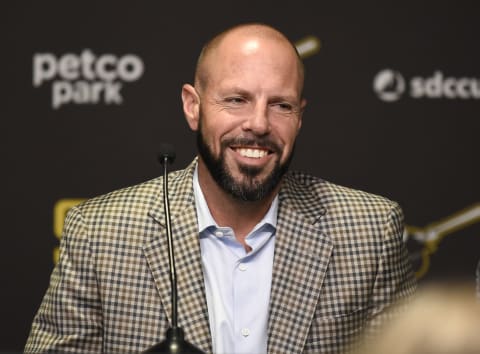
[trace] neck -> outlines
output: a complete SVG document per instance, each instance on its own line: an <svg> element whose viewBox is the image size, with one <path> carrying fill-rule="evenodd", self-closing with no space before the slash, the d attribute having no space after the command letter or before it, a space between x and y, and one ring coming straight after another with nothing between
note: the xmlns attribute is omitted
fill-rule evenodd
<svg viewBox="0 0 480 354"><path fill-rule="evenodd" d="M235 233L237 240L246 247L245 238L248 234L262 219L270 208L272 202L279 190L279 186L267 196L261 200L255 201L244 201L236 198L221 188L213 178L203 162L199 158L198 171L199 183L212 216L219 226L228 227L232 228Z"/></svg>

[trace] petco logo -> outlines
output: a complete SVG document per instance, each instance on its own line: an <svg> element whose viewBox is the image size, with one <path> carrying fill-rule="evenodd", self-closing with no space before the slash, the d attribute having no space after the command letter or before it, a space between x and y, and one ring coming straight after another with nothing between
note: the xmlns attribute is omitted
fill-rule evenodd
<svg viewBox="0 0 480 354"><path fill-rule="evenodd" d="M105 54L97 56L88 49L84 49L80 55L68 53L58 57L50 53L38 53L33 56L33 87L39 87L46 82L52 80L52 98L51 103L54 110L67 103L82 104L95 104L101 102L108 104L120 104L124 101L121 92L123 82L132 82L138 80L144 72L144 64L138 56L129 53L118 58L115 54Z"/></svg>
<svg viewBox="0 0 480 354"><path fill-rule="evenodd" d="M373 88L378 97L382 100L388 102L398 101L405 93L408 93L409 97L415 99L443 99L480 99L480 79L464 77L458 78L446 76L445 74L438 70L428 77L415 76L408 80L408 92L407 92L406 81L402 75L397 71L386 69L379 72L375 77L373 83Z"/></svg>

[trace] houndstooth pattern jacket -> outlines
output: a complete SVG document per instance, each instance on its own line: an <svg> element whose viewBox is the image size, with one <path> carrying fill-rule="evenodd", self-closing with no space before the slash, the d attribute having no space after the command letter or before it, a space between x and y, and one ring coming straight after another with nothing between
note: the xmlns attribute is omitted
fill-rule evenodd
<svg viewBox="0 0 480 354"><path fill-rule="evenodd" d="M387 307L396 301L410 296L414 291L415 283L401 238L403 227L402 213L397 204L380 197L342 187L302 173L290 172L285 177L279 196L279 205L271 293L268 335L268 353L335 353L345 351L362 330L374 331L385 319ZM36 316L25 348L25 352L128 353L141 352L164 338L171 312L169 272L162 195L162 177L144 183L95 198L71 209L67 216L61 244L60 261L52 273L50 285ZM189 341L207 353L212 351L192 182L195 160L187 169L171 173L169 178L172 227L177 265L179 325L183 328Z"/></svg>

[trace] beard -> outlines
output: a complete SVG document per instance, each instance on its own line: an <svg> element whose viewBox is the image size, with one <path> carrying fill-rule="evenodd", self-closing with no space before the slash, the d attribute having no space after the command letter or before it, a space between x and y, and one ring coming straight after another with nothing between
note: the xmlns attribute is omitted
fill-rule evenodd
<svg viewBox="0 0 480 354"><path fill-rule="evenodd" d="M224 140L221 144L220 154L218 158L214 156L203 135L201 121L201 116L197 134L197 146L199 154L203 160L212 177L221 188L236 199L244 201L258 201L263 199L271 193L279 184L283 176L288 170L291 161L293 157L293 149L286 161L282 163L277 159L272 170L263 180L258 177L262 171L262 168L243 165L238 166L243 178L239 180L234 178L225 161L225 151L231 144L235 145L254 146L267 148L271 151L280 154L281 148L276 144L267 138L263 137L241 137Z"/></svg>

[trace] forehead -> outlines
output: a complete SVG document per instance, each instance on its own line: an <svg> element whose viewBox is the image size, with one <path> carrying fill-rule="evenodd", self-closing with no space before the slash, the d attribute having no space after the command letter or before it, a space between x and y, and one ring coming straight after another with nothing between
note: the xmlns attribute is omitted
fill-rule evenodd
<svg viewBox="0 0 480 354"><path fill-rule="evenodd" d="M220 86L239 85L281 86L285 89L293 89L300 91L303 84L303 74L298 57L290 42L278 35L274 36L263 36L240 33L234 33L223 38L208 54L204 59L202 65L202 70L208 85Z"/></svg>

